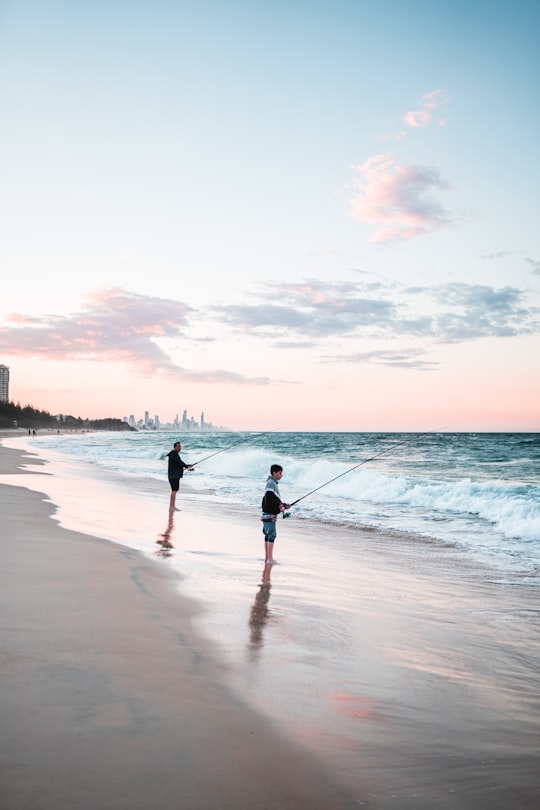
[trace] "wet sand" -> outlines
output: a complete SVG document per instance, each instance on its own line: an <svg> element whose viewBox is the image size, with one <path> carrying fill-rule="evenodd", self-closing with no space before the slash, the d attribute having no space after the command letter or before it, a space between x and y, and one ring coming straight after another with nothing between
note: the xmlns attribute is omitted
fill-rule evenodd
<svg viewBox="0 0 540 810"><path fill-rule="evenodd" d="M463 810L535 810L540 805L539 618L534 589L489 580L481 571L453 569L456 560L386 538L362 536L362 569L350 565L358 535L325 526L332 555L309 543L313 526L292 522L279 527L277 554L284 564L267 570L252 550L253 525L237 514L205 514L205 506L183 497L182 510L169 524L149 501L132 500L129 524L158 526L149 541L158 557L74 531L77 507L90 511L81 491L91 488L89 479L65 510L63 529L51 517L56 510L38 494L40 477L51 500L66 498L47 474L53 468L25 455L33 472L15 472L22 452L0 446L0 507L2 519L1 617L3 740L0 744L3 810L56 807L69 802L80 808L205 808L209 807L316 808L350 807ZM93 510L107 514L102 525L122 539L120 520L113 507L124 495L108 480L109 507L103 490L92 489Z"/></svg>
<svg viewBox="0 0 540 810"><path fill-rule="evenodd" d="M4 810L56 810L60 808L133 810L193 808L344 808L356 806L316 758L287 741L227 688L211 646L195 636L190 621L197 606L179 596L172 576L137 552L60 528L49 518L54 509L38 494L22 488L0 485L0 510L2 517L0 595L2 713L1 770L1 805ZM19 453L2 448L0 472L12 471Z"/></svg>

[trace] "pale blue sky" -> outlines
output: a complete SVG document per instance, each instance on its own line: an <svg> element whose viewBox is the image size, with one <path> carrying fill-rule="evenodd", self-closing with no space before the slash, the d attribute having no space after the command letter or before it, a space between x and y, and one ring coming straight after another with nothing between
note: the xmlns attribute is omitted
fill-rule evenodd
<svg viewBox="0 0 540 810"><path fill-rule="evenodd" d="M47 408L99 416L147 410L170 419L179 408L237 427L284 425L283 409L291 413L291 428L420 429L440 417L454 429L539 429L540 238L538 234L539 31L540 2L429 2L96 2L0 1L1 244L0 360L12 368L12 397Z"/></svg>

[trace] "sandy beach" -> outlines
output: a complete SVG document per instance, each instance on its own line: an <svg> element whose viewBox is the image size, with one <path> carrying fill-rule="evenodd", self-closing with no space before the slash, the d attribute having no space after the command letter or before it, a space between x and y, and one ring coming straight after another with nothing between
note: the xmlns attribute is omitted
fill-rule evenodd
<svg viewBox="0 0 540 810"><path fill-rule="evenodd" d="M145 501L121 492L121 487L44 463L31 452L0 446L2 734L0 745L2 810L49 810L70 804L81 810L150 808L193 810L212 808L401 808L407 810L536 810L540 804L540 703L538 686L540 628L536 589L502 584L477 570L459 570L451 553L434 559L429 548L363 535L361 575L351 580L347 558L352 541L346 529L326 528L332 548L344 549L328 560L318 548L305 555L313 525L292 522L280 529L277 550L283 564L269 571L262 563L262 543L251 522L234 513L210 514L185 491L181 512L168 522L163 507L166 491ZM147 545L139 550L122 543L136 526ZM184 575L169 564L168 553L183 561Z"/></svg>

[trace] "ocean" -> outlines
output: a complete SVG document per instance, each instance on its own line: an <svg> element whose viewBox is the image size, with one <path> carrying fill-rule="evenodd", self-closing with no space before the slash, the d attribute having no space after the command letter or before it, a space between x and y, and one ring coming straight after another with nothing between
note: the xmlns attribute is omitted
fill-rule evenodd
<svg viewBox="0 0 540 810"><path fill-rule="evenodd" d="M291 511L291 519L383 531L411 540L425 538L453 548L477 563L491 566L509 576L540 578L540 433L359 433L337 432L191 433L178 434L167 431L143 431L135 433L41 433L32 443L35 448L71 457L129 482L133 488L153 490L160 481L165 497L168 490L166 455L176 438L182 440L182 459L197 466L193 473L186 473L181 487L194 500L208 504L209 509L225 508L251 512L257 522L262 492L271 462L285 467L280 489L285 502L299 501Z"/></svg>

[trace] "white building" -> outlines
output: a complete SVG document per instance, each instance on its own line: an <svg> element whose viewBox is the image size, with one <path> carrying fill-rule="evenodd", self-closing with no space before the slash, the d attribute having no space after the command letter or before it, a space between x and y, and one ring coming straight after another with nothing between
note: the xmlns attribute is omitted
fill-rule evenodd
<svg viewBox="0 0 540 810"><path fill-rule="evenodd" d="M0 402L9 402L9 367L4 365L0 365Z"/></svg>

